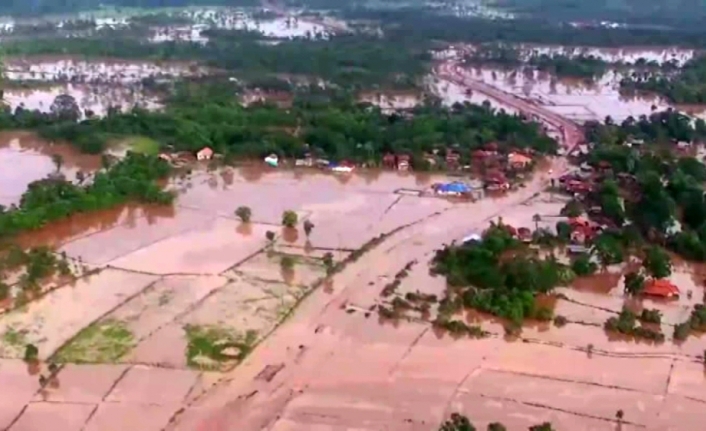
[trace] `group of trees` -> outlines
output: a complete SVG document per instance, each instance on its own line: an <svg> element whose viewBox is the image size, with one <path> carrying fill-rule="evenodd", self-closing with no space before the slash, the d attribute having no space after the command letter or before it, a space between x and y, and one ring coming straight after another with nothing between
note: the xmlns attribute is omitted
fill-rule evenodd
<svg viewBox="0 0 706 431"><path fill-rule="evenodd" d="M444 421L438 431L476 431L477 429L466 416L458 413L453 413L448 420ZM529 431L553 431L554 429L549 421L544 423L529 427ZM494 422L487 425L487 431L506 431L507 429L502 423Z"/></svg>
<svg viewBox="0 0 706 431"><path fill-rule="evenodd" d="M515 325L520 325L525 318L548 320L552 319L552 310L541 307L536 301L536 295L550 293L553 288L569 282L574 275L571 269L559 262L552 256L545 259L539 257L523 243L515 239L507 227L501 223L492 225L484 232L482 241L473 241L459 245L452 244L438 251L433 260L434 273L445 275L451 288L443 302L461 302L464 307L476 309L507 319Z"/></svg>
<svg viewBox="0 0 706 431"><path fill-rule="evenodd" d="M61 219L76 213L110 208L129 201L163 204L171 203L174 197L172 193L163 191L156 181L167 176L170 168L166 162L153 156L132 153L128 153L125 158L95 173L90 183L86 185L75 184L59 175L56 175L31 183L18 204L8 208L0 207L0 238L7 237L22 231L37 229L52 221Z"/></svg>
<svg viewBox="0 0 706 431"><path fill-rule="evenodd" d="M586 158L586 162L596 167L599 172L604 172L603 185L588 196L588 206L598 203L604 216L627 238L632 238L635 243L643 238L651 242L668 247L687 258L702 261L706 260L706 202L702 185L706 180L706 166L693 156L677 151L675 141L694 142L694 146L706 136L706 128L703 121L697 121L693 127L689 118L673 111L665 111L638 120L627 119L620 126L612 123L587 125L587 137L597 144ZM638 138L646 142L637 144Z"/></svg>
<svg viewBox="0 0 706 431"><path fill-rule="evenodd" d="M656 93L663 96L674 103L683 104L706 104L706 56L698 56L688 62L675 73L666 74L653 71L637 72L621 80L621 88L630 91L642 91Z"/></svg>
<svg viewBox="0 0 706 431"><path fill-rule="evenodd" d="M18 109L13 113L6 111L0 114L0 128L37 129L42 136L54 140L66 140L76 145L83 151L95 153L102 151L108 138L119 136L143 136L152 138L175 150L196 151L207 146L228 158L259 158L274 152L282 157L301 157L305 155L379 165L383 155L388 152L410 154L414 168L424 169L425 154L437 153L441 161L447 150L456 151L464 162L470 161L472 150L491 142L497 142L501 150L530 148L544 154L556 152L557 142L544 134L541 126L514 115L496 111L487 106L464 104L447 108L434 101L415 108L409 115L388 115L372 105L356 103L352 95L337 96L325 93L306 92L296 98L291 109L284 110L268 104L255 104L244 108L233 95L233 88L226 83L210 85L186 86L175 95L164 112L151 112L137 108L125 113L110 109L105 118L90 118L80 122L70 121L54 114Z"/></svg>

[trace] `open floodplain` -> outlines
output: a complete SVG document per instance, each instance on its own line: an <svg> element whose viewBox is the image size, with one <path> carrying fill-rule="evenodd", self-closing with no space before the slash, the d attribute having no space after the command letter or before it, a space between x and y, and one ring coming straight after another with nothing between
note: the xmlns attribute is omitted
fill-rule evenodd
<svg viewBox="0 0 706 431"><path fill-rule="evenodd" d="M483 340L458 339L436 331L420 317L392 322L381 319L370 307L389 301L380 292L408 263L416 261L396 292L443 293L444 279L429 275L428 264L435 250L502 217L507 224L531 227L534 213L551 226L565 200L541 192L547 178L541 173L517 192L472 203L398 193L400 189L423 190L445 178L392 172L342 176L303 171L276 171L257 167L215 171L199 169L169 185L180 193L174 208L129 207L70 219L21 238L26 244L50 244L84 266L88 272L72 282L47 289L42 296L0 315L0 386L0 429L19 430L262 430L432 430L452 411L463 411L481 426L500 419L512 430L549 420L560 430L614 430L616 410L625 411L622 429L697 430L704 419L704 367L700 358L704 345L697 336L680 345L670 341L657 345L610 339L601 327L606 318L619 312L624 301L617 277L602 273L588 286L567 286L554 308L570 322L561 329L547 324L526 326L519 337L506 338L500 323L476 314L465 316L493 334ZM221 331L250 355L243 361L215 361L192 352L194 331ZM686 301L648 304L663 311L665 328L682 320L689 310ZM290 209L316 224L310 235L281 227L281 213ZM685 266L672 277L692 281L693 299L704 295L700 269ZM25 343L35 343L44 362L39 369L21 361ZM328 252L347 265L328 281L322 257ZM243 204L253 209L252 223L242 224L232 213ZM38 377L52 361L62 365L42 389ZM359 249L366 250L355 260L346 258ZM267 230L277 234L273 244L266 237ZM294 265L282 265L283 257L291 257Z"/></svg>

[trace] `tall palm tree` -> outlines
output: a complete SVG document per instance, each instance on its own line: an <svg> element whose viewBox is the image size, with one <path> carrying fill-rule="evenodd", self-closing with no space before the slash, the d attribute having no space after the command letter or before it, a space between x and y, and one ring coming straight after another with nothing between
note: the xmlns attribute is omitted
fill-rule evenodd
<svg viewBox="0 0 706 431"><path fill-rule="evenodd" d="M534 214L532 218L532 219L535 224L535 230L536 230L540 229L538 227L539 222L542 220L540 215L538 214Z"/></svg>

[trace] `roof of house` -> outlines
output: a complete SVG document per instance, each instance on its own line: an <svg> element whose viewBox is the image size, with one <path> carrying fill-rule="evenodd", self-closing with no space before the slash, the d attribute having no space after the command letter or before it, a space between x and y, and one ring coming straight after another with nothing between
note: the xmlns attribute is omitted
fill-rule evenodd
<svg viewBox="0 0 706 431"><path fill-rule="evenodd" d="M508 157L510 163L527 164L531 162L532 160L531 158L525 155L517 153L510 153Z"/></svg>
<svg viewBox="0 0 706 431"><path fill-rule="evenodd" d="M666 297L678 296L680 292L679 288L668 280L664 279L654 279L646 283L643 293L646 295Z"/></svg>
<svg viewBox="0 0 706 431"><path fill-rule="evenodd" d="M471 191L471 188L467 185L463 183L459 182L453 182L449 183L438 185L438 190L442 192L453 193L467 193Z"/></svg>
<svg viewBox="0 0 706 431"><path fill-rule="evenodd" d="M199 154L213 154L213 150L209 147L205 147L198 151Z"/></svg>

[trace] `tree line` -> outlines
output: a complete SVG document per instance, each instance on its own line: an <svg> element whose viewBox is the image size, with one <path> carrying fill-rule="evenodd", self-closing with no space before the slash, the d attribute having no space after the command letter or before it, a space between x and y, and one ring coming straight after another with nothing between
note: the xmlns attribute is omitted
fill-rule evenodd
<svg viewBox="0 0 706 431"><path fill-rule="evenodd" d="M88 184L75 183L66 179L58 174L30 183L27 189L21 197L19 204L8 207L0 207L0 238L6 238L22 231L38 229L50 222L68 217L73 214L111 208L129 201L162 204L170 204L175 196L169 192L164 191L155 181L167 177L170 167L166 162L155 157L129 152L126 157L112 164L105 158L104 168L93 175Z"/></svg>
<svg viewBox="0 0 706 431"><path fill-rule="evenodd" d="M698 56L688 62L676 72L666 74L653 71L647 71L637 72L621 80L621 89L628 91L644 91L658 94L677 104L706 104L706 56Z"/></svg>
<svg viewBox="0 0 706 431"><path fill-rule="evenodd" d="M152 112L137 108L127 112L111 109L105 118L90 118L76 123L76 104L67 103L48 113L18 109L0 114L0 129L17 128L38 130L42 136L54 140L67 140L87 152L98 153L104 150L107 139L122 136L147 136L174 150L195 152L207 146L229 159L260 158L272 153L289 158L316 157L379 165L385 153L405 153L411 156L416 168L425 169L425 155L437 153L440 157L448 151L457 152L463 162L471 162L471 151L491 142L496 142L502 152L512 149L531 149L543 154L554 154L558 147L557 142L544 134L542 127L519 116L492 109L487 105L458 104L446 108L437 101L430 101L407 112L388 115L373 105L356 102L352 94L305 92L297 94L290 109L282 109L267 103L242 106L233 95L235 90L227 81L215 85L183 85L171 98L163 112Z"/></svg>

